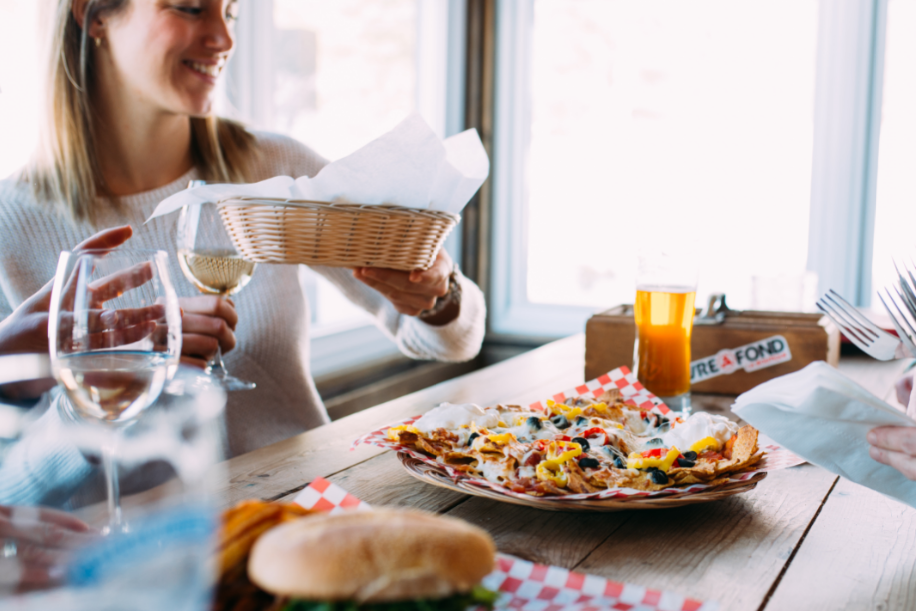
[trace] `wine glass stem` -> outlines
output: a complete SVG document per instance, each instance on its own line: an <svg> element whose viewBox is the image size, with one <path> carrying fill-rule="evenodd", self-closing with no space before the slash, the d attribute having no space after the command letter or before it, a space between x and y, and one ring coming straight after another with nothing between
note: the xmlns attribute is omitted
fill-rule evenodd
<svg viewBox="0 0 916 611"><path fill-rule="evenodd" d="M217 351L210 363L207 372L221 379L225 378L229 375L223 361L221 347L218 342L217 347ZM218 298L223 299L227 298L228 294L221 293Z"/></svg>
<svg viewBox="0 0 916 611"><path fill-rule="evenodd" d="M223 361L221 348L218 344L217 352L212 361L210 367L210 373L219 378L225 378L228 374Z"/></svg>
<svg viewBox="0 0 916 611"><path fill-rule="evenodd" d="M109 519L109 533L118 533L121 529L122 521L119 486L116 458L116 447L114 443L106 444L102 447L102 455L103 467L106 481Z"/></svg>

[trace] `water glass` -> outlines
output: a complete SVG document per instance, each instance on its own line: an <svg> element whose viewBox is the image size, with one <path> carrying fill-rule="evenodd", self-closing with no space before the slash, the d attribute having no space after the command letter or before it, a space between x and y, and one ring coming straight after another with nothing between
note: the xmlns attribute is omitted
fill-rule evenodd
<svg viewBox="0 0 916 611"><path fill-rule="evenodd" d="M194 611L207 610L217 573L211 555L218 522L217 497L225 479L222 469L222 413L226 394L203 371L179 366L154 402L136 416L121 432L116 461L125 529L102 535L109 521L104 479L99 464L99 449L111 431L61 406L67 395L58 387L33 409L42 411L22 419L16 436L0 446L0 520L4 526L0 562L0 607L26 610L65 609L79 611L112 609Z"/></svg>

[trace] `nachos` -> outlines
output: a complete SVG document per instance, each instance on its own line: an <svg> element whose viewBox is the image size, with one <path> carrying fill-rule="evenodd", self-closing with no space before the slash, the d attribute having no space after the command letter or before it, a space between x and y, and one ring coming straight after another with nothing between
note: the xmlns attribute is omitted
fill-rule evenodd
<svg viewBox="0 0 916 611"><path fill-rule="evenodd" d="M655 409L648 410L625 403L617 389L612 388L595 398L579 397L562 402L548 401L544 412L512 405L484 409L472 404L460 405L444 403L412 423L389 428L387 433L389 441L412 449L466 477L483 479L512 491L537 496L593 493L617 487L652 492L675 486L700 483L714 486L728 481L735 473L749 470L763 455L757 451L757 430L750 426L741 427L723 417L700 412L685 418Z"/></svg>

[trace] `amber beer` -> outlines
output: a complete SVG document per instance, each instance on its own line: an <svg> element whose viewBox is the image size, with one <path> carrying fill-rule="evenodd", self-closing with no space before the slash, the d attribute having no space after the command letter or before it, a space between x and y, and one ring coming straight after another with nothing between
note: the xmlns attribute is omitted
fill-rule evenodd
<svg viewBox="0 0 916 611"><path fill-rule="evenodd" d="M638 379L654 394L662 398L674 398L690 392L690 371L691 355L690 344L694 314L695 287L671 287L638 285L634 308L637 336L634 351L634 366ZM680 408L672 405L675 410Z"/></svg>

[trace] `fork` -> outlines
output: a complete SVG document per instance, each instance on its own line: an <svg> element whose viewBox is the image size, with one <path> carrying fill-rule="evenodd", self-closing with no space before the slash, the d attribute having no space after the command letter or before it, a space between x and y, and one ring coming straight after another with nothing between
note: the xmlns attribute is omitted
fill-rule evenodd
<svg viewBox="0 0 916 611"><path fill-rule="evenodd" d="M902 273L896 259L894 265L899 281L884 289L887 299L879 291L878 295L891 317L893 323L899 335L907 345L911 352L916 348L916 307L916 278L910 268L905 265L906 275Z"/></svg>
<svg viewBox="0 0 916 611"><path fill-rule="evenodd" d="M838 325L849 340L862 350L874 358L884 361L916 355L916 346L909 343L905 346L903 341L899 338L887 333L866 317L837 293L831 289L816 302L817 307L826 314ZM900 329L895 322L899 334Z"/></svg>

